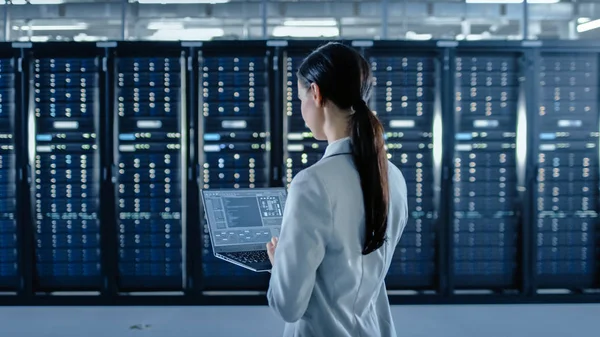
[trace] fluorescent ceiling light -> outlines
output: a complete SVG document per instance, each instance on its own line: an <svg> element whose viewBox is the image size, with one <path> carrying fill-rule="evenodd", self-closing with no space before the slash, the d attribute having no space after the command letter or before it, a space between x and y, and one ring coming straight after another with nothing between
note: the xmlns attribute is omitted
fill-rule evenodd
<svg viewBox="0 0 600 337"><path fill-rule="evenodd" d="M30 1L22 0L12 0L12 4L15 5L24 5L28 3L32 4L33 5L45 5L56 4L60 4L64 3L64 0L28 0ZM2 1L2 4L4 4L4 1Z"/></svg>
<svg viewBox="0 0 600 337"><path fill-rule="evenodd" d="M405 39L414 40L431 40L433 36L431 35L433 34L419 34L412 31L408 31L405 36L407 38Z"/></svg>
<svg viewBox="0 0 600 337"><path fill-rule="evenodd" d="M136 0L130 0L130 2L137 2L141 4L218 4L227 3L231 0Z"/></svg>
<svg viewBox="0 0 600 337"><path fill-rule="evenodd" d="M520 4L524 2L524 0L466 0L466 3L479 4ZM530 4L551 4L558 3L561 1L559 0L528 0L527 2Z"/></svg>
<svg viewBox="0 0 600 337"><path fill-rule="evenodd" d="M467 35L466 36L466 40L469 41L477 41L485 39L483 38L485 37L481 34L469 34Z"/></svg>
<svg viewBox="0 0 600 337"><path fill-rule="evenodd" d="M284 26L299 27L336 27L337 23L335 19L318 19L314 20L285 20L284 22Z"/></svg>
<svg viewBox="0 0 600 337"><path fill-rule="evenodd" d="M89 42L102 41L106 41L107 39L107 37L101 36L91 36L84 33L79 33L79 34L73 37L73 40L77 42Z"/></svg>
<svg viewBox="0 0 600 337"><path fill-rule="evenodd" d="M173 30L181 30L185 29L183 23L177 22L166 22L158 21L156 22L150 22L147 27L147 29L152 30L161 30L165 29L168 30L168 29Z"/></svg>
<svg viewBox="0 0 600 337"><path fill-rule="evenodd" d="M276 26L273 31L272 35L275 37L335 37L339 36L339 29L336 27L300 27L280 26Z"/></svg>
<svg viewBox="0 0 600 337"><path fill-rule="evenodd" d="M88 23L78 23L71 25L43 25L21 26L13 26L13 30L30 31L52 31L75 30L84 30L88 28Z"/></svg>
<svg viewBox="0 0 600 337"><path fill-rule="evenodd" d="M582 17L577 19L577 23L580 24L586 23L591 21L591 18L586 17Z"/></svg>
<svg viewBox="0 0 600 337"><path fill-rule="evenodd" d="M577 31L580 33L589 31L595 29L600 28L600 19L596 20L595 20L584 23L577 26Z"/></svg>
<svg viewBox="0 0 600 337"><path fill-rule="evenodd" d="M147 39L153 40L170 41L200 41L209 40L213 38L223 36L224 34L224 30L220 28L193 28L195 29L190 29L174 30L170 29L158 30L151 36Z"/></svg>
<svg viewBox="0 0 600 337"><path fill-rule="evenodd" d="M50 37L48 36L33 36L29 37L25 36L19 38L19 41L24 42L45 42L49 41Z"/></svg>

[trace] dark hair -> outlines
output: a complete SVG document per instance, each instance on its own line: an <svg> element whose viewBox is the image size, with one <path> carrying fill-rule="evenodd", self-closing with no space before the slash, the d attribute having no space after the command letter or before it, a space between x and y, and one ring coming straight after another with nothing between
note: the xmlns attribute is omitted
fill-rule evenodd
<svg viewBox="0 0 600 337"><path fill-rule="evenodd" d="M297 75L301 84L308 89L313 82L319 86L323 100L335 104L338 108L351 111L349 127L350 129L353 160L359 174L364 203L366 224L366 236L362 253L366 255L376 250L383 245L386 239L388 204L388 165L387 156L384 145L383 126L366 103L370 97L372 85L372 78L369 64L363 56L354 49L339 43L329 43L312 52L303 62L299 68Z"/></svg>

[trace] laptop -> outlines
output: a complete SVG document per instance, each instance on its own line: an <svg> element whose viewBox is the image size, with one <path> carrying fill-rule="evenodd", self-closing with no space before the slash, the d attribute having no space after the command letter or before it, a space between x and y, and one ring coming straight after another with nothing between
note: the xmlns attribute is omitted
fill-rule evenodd
<svg viewBox="0 0 600 337"><path fill-rule="evenodd" d="M266 245L274 236L279 237L287 193L284 187L278 188L217 189L202 189L202 201L204 206L205 216L208 226L210 239L212 244L214 256L223 260L256 272L270 272L272 267L267 254Z"/></svg>

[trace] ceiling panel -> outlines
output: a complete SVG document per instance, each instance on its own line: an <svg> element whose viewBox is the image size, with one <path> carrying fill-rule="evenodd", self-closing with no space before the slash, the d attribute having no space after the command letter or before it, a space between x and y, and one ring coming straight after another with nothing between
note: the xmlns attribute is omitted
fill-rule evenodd
<svg viewBox="0 0 600 337"><path fill-rule="evenodd" d="M382 13L387 13L388 38L405 38L407 31L419 34L432 34L434 38L453 38L462 33L485 34L494 38L513 38L522 30L523 5L477 4L465 4L463 0L387 0L387 8L378 0L267 0L266 5L269 30L282 23L287 19L307 19L330 18L336 19L344 37L378 38L381 31ZM0 11L9 11L10 25L47 24L49 19L53 25L87 23L85 33L105 35L111 38L118 38L120 33L122 10L126 11L127 27L132 38L144 38L156 31L147 28L149 22L163 21L172 23L180 21L186 29L205 26L216 27L222 26L227 37L235 36L239 38L261 37L262 29L263 0L233 0L225 4L183 4L153 5L129 3L124 6L122 0L67 0L62 5L22 5L0 6ZM566 1L551 5L530 5L530 31L544 38L577 37L573 32L576 20L582 15L596 20L600 18L600 1L585 0L581 1ZM72 31L51 32L35 31L26 35L49 34L68 39L82 33L80 28ZM593 31L578 35L585 38L600 36L600 32ZM25 34L21 31L11 32L11 38ZM254 34L255 29L259 30L259 34Z"/></svg>

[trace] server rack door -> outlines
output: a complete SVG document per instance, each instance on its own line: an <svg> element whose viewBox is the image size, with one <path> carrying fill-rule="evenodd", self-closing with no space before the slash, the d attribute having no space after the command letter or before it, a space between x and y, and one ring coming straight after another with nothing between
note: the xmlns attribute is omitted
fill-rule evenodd
<svg viewBox="0 0 600 337"><path fill-rule="evenodd" d="M283 62L284 68L284 117L283 121L284 143L284 171L283 178L285 186L289 188L293 178L297 173L319 161L323 155L327 145L327 141L318 141L304 122L301 112L301 103L298 98L297 77L297 71L306 56L310 53L311 49L307 48L291 48L284 53L284 58Z"/></svg>
<svg viewBox="0 0 600 337"><path fill-rule="evenodd" d="M187 172L186 139L187 129L185 109L185 55L178 44L153 45L129 44L117 45L115 65L115 127L116 205L119 246L118 263L119 269L118 286L121 291L181 290L186 284L185 244L186 240L185 223L186 211L185 204Z"/></svg>
<svg viewBox="0 0 600 337"><path fill-rule="evenodd" d="M401 170L406 180L408 196L409 219L395 252L394 257L386 278L386 284L389 289L434 289L437 281L436 246L435 226L438 216L434 192L436 181L434 158L434 120L436 116L436 55L429 51L404 53L397 49L393 51L378 51L377 46L366 52L373 76L373 90L369 104L384 126L386 143L389 160Z"/></svg>
<svg viewBox="0 0 600 337"><path fill-rule="evenodd" d="M218 44L205 44L200 55L199 95L200 101L199 163L201 170L199 175L201 189L234 188L253 188L268 187L270 180L270 136L268 74L267 68L271 54L264 44L249 44L244 48L220 48ZM251 272L214 257L205 217L202 216L203 230L202 234L203 286L205 290L215 289L224 290L262 290L268 287L268 275Z"/></svg>
<svg viewBox="0 0 600 337"><path fill-rule="evenodd" d="M28 64L30 68L29 145L29 158L32 169L32 200L35 228L36 270L37 278L35 285L38 290L99 290L102 286L100 250L100 205L99 194L100 184L99 115L99 85L100 59L95 48L91 46L69 49L65 45L61 48L40 47L32 51ZM74 51L67 55L67 50ZM56 49L63 51L61 55Z"/></svg>
<svg viewBox="0 0 600 337"><path fill-rule="evenodd" d="M453 178L453 201L454 215L453 232L454 288L516 288L518 273L518 246L519 220L517 177L517 106L519 95L519 55L510 53L500 54L463 52L457 56L455 74L455 117L456 121Z"/></svg>
<svg viewBox="0 0 600 337"><path fill-rule="evenodd" d="M17 228L17 207L16 174L17 170L15 144L16 146L15 133L16 98L15 85L16 59L3 54L0 58L0 290L17 290L19 283L18 267Z"/></svg>
<svg viewBox="0 0 600 337"><path fill-rule="evenodd" d="M598 97L598 55L590 53L564 53L542 52L539 64L540 79L539 94L539 109L536 121L538 149L537 153L536 218L536 278L538 288L582 288L598 286L597 243L599 192L599 159L598 144L599 140Z"/></svg>

